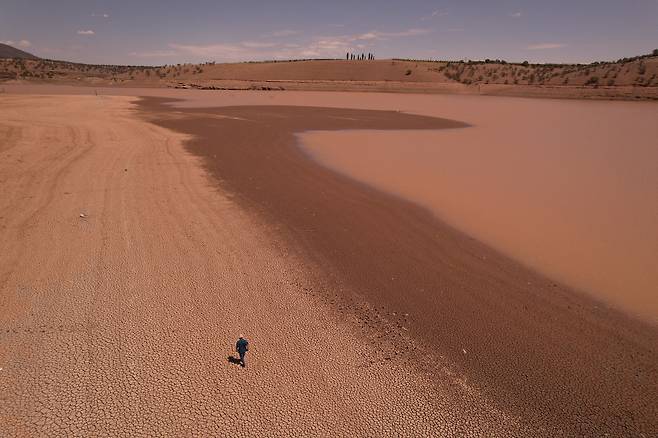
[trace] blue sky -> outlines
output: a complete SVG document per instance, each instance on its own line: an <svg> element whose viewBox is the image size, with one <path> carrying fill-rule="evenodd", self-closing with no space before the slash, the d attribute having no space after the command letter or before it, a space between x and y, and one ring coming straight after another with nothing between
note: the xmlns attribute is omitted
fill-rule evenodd
<svg viewBox="0 0 658 438"><path fill-rule="evenodd" d="M0 40L43 57L93 63L144 64L148 65L186 62L343 57L347 51L375 53L378 58L469 59L499 58L512 61L555 62L584 62L613 59L647 53L658 47L658 0L461 0L430 1L344 0L244 0L240 1L178 0L0 0Z"/></svg>

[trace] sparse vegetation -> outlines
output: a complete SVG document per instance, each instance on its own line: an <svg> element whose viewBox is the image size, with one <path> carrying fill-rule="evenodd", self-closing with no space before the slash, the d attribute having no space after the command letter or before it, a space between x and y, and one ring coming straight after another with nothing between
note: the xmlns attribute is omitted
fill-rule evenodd
<svg viewBox="0 0 658 438"><path fill-rule="evenodd" d="M595 76L591 76L585 83L586 87L588 85L597 85L599 81L599 77Z"/></svg>
<svg viewBox="0 0 658 438"><path fill-rule="evenodd" d="M658 60L652 55L644 55L611 62L596 62L588 64L532 64L526 61L516 63L498 59L445 61L396 59L380 64L384 68L390 68L390 78L409 78L408 81L421 82L456 82L469 86L490 84L551 87L571 87L586 86L596 88L604 85L608 87L658 87ZM29 81L73 81L100 83L147 83L153 85L177 86L181 84L192 87L203 86L218 86L209 81L240 79L222 72L231 71L231 67L213 62L156 66L134 66L92 65L40 59L0 59L0 81L18 80ZM376 57L371 53L354 54L347 51L344 60L372 61ZM253 61L240 64L292 63L327 60L295 60Z"/></svg>
<svg viewBox="0 0 658 438"><path fill-rule="evenodd" d="M595 62L588 64L532 64L526 61L519 63L512 63L500 60L486 59L482 61L465 60L457 61L424 61L438 66L428 66L428 70L443 73L446 79L464 84L506 84L541 86L591 86L595 88L613 81L611 86L629 86L633 85L648 86L656 86L654 75L658 73L658 60L651 58L652 54L622 59L623 63L611 62Z"/></svg>

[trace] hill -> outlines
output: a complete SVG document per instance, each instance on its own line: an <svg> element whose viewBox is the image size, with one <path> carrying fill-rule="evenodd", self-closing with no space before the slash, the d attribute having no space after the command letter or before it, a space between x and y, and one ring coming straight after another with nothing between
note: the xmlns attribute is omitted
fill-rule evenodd
<svg viewBox="0 0 658 438"><path fill-rule="evenodd" d="M29 53L13 47L6 44L0 43L0 58L21 59L33 59L35 60L39 58Z"/></svg>
<svg viewBox="0 0 658 438"><path fill-rule="evenodd" d="M468 93L548 97L647 99L658 99L658 50L651 54L622 59L612 62L598 62L587 64L545 64L511 63L499 60L471 61L434 61L399 59L377 60L299 60L262 62L182 64L153 67L143 66L95 65L39 59L0 59L0 81L53 83L98 86L164 87L181 88L216 89L379 91L438 93Z"/></svg>

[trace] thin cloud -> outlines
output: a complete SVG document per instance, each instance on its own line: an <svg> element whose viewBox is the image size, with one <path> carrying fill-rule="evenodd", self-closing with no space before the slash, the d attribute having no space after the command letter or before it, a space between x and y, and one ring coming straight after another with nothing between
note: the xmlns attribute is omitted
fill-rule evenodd
<svg viewBox="0 0 658 438"><path fill-rule="evenodd" d="M300 34L300 32L295 30L289 29L282 29L284 30L280 30L272 32L263 36L267 37L283 37L292 36Z"/></svg>
<svg viewBox="0 0 658 438"><path fill-rule="evenodd" d="M381 39L382 36L381 33L375 32L369 32L355 36L352 40L372 40Z"/></svg>
<svg viewBox="0 0 658 438"><path fill-rule="evenodd" d="M0 41L0 43L16 47L25 48L31 47L32 43L28 40L23 39L21 40L16 41L10 40Z"/></svg>
<svg viewBox="0 0 658 438"><path fill-rule="evenodd" d="M198 57L207 58L222 58L232 59L241 53L245 49L242 46L233 44L216 44L206 45L180 44L173 43L169 46L179 52L190 54Z"/></svg>
<svg viewBox="0 0 658 438"><path fill-rule="evenodd" d="M353 47L353 43L344 38L319 38L307 44L295 44L265 43L249 41L244 41L237 43L222 43L205 45L185 44L172 43L168 46L179 56L192 56L196 58L220 60L228 62L250 60L309 58L316 57L342 57L346 51Z"/></svg>
<svg viewBox="0 0 658 438"><path fill-rule="evenodd" d="M278 43L244 41L237 43L222 43L203 45L173 43L169 45L170 49L175 50L177 54L188 55L203 59L216 59L228 61L235 61L271 58L273 54L280 50L287 51L293 50Z"/></svg>
<svg viewBox="0 0 658 438"><path fill-rule="evenodd" d="M344 37L322 37L313 41L309 44L305 46L305 54L319 56L324 53L332 53L336 51L343 51L352 46L352 40Z"/></svg>
<svg viewBox="0 0 658 438"><path fill-rule="evenodd" d="M554 43L542 43L540 44L530 45L526 48L529 50L538 50L557 49L562 48L566 46L566 44Z"/></svg>
<svg viewBox="0 0 658 438"><path fill-rule="evenodd" d="M511 17L516 18L520 18L522 15L523 14L519 11L517 12L515 12L508 15Z"/></svg>
<svg viewBox="0 0 658 438"><path fill-rule="evenodd" d="M78 30L77 33L79 35L93 35L96 33L92 30Z"/></svg>
<svg viewBox="0 0 658 438"><path fill-rule="evenodd" d="M351 40L383 40L391 38L400 37L409 37L423 35L431 33L433 31L430 29L425 29L414 28L403 31L397 32L383 32L373 31L358 35L354 36Z"/></svg>
<svg viewBox="0 0 658 438"><path fill-rule="evenodd" d="M352 35L326 36L316 38L308 44L298 54L298 56L307 57L342 57L346 51L350 51L356 48L360 49L365 49L369 46L379 41L384 41L396 38L410 37L428 34L433 31L429 29L417 29L413 28L397 32L388 32L372 31L360 34Z"/></svg>
<svg viewBox="0 0 658 438"><path fill-rule="evenodd" d="M400 32L384 33L382 33L382 35L392 37L404 37L424 35L431 33L433 31L430 29L413 28L408 30Z"/></svg>
<svg viewBox="0 0 658 438"><path fill-rule="evenodd" d="M275 47L280 44L277 43L269 42L245 41L240 43L243 47L248 48L270 48Z"/></svg>
<svg viewBox="0 0 658 438"><path fill-rule="evenodd" d="M357 50L366 50L378 42L398 38L412 37L429 34L433 30L427 29L413 28L395 32L388 32L372 31L360 34L325 36L316 36L305 42L296 41L288 42L267 40L259 41L252 41L248 40L233 43L195 44L171 43L166 50L145 53L144 56L178 56L209 60L234 61L274 59L329 58L343 58L346 52ZM140 56L140 53L134 53L133 56Z"/></svg>
<svg viewBox="0 0 658 438"><path fill-rule="evenodd" d="M105 13L92 13L91 16L94 17L106 18L106 19L110 17L109 14Z"/></svg>
<svg viewBox="0 0 658 438"><path fill-rule="evenodd" d="M298 55L304 57L342 57L346 51L354 50L354 48L365 49L370 45L378 41L383 41L400 37L410 37L428 34L433 31L429 29L417 29L413 28L397 32L386 32L372 31L355 35L346 35L319 37L315 39L299 52Z"/></svg>
<svg viewBox="0 0 658 438"><path fill-rule="evenodd" d="M178 55L178 52L173 50L155 50L157 51L137 52L132 52L129 54L130 56L147 58L164 57L170 57Z"/></svg>
<svg viewBox="0 0 658 438"><path fill-rule="evenodd" d="M446 11L439 10L435 10L431 12L431 14L421 17L420 20L423 21L429 20L431 19L449 15L450 14Z"/></svg>

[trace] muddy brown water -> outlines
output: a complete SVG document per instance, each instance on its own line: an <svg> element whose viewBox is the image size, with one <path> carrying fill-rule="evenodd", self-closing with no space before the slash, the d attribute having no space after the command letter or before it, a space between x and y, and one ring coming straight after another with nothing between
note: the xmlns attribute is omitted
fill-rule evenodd
<svg viewBox="0 0 658 438"><path fill-rule="evenodd" d="M314 132L301 135L302 145L320 162L355 179L422 205L450 224L487 243L525 264L634 315L658 323L658 157L658 106L613 102L561 102L521 100L499 105L493 114L479 103L465 119L476 126L465 130L402 132L353 131L347 132Z"/></svg>

